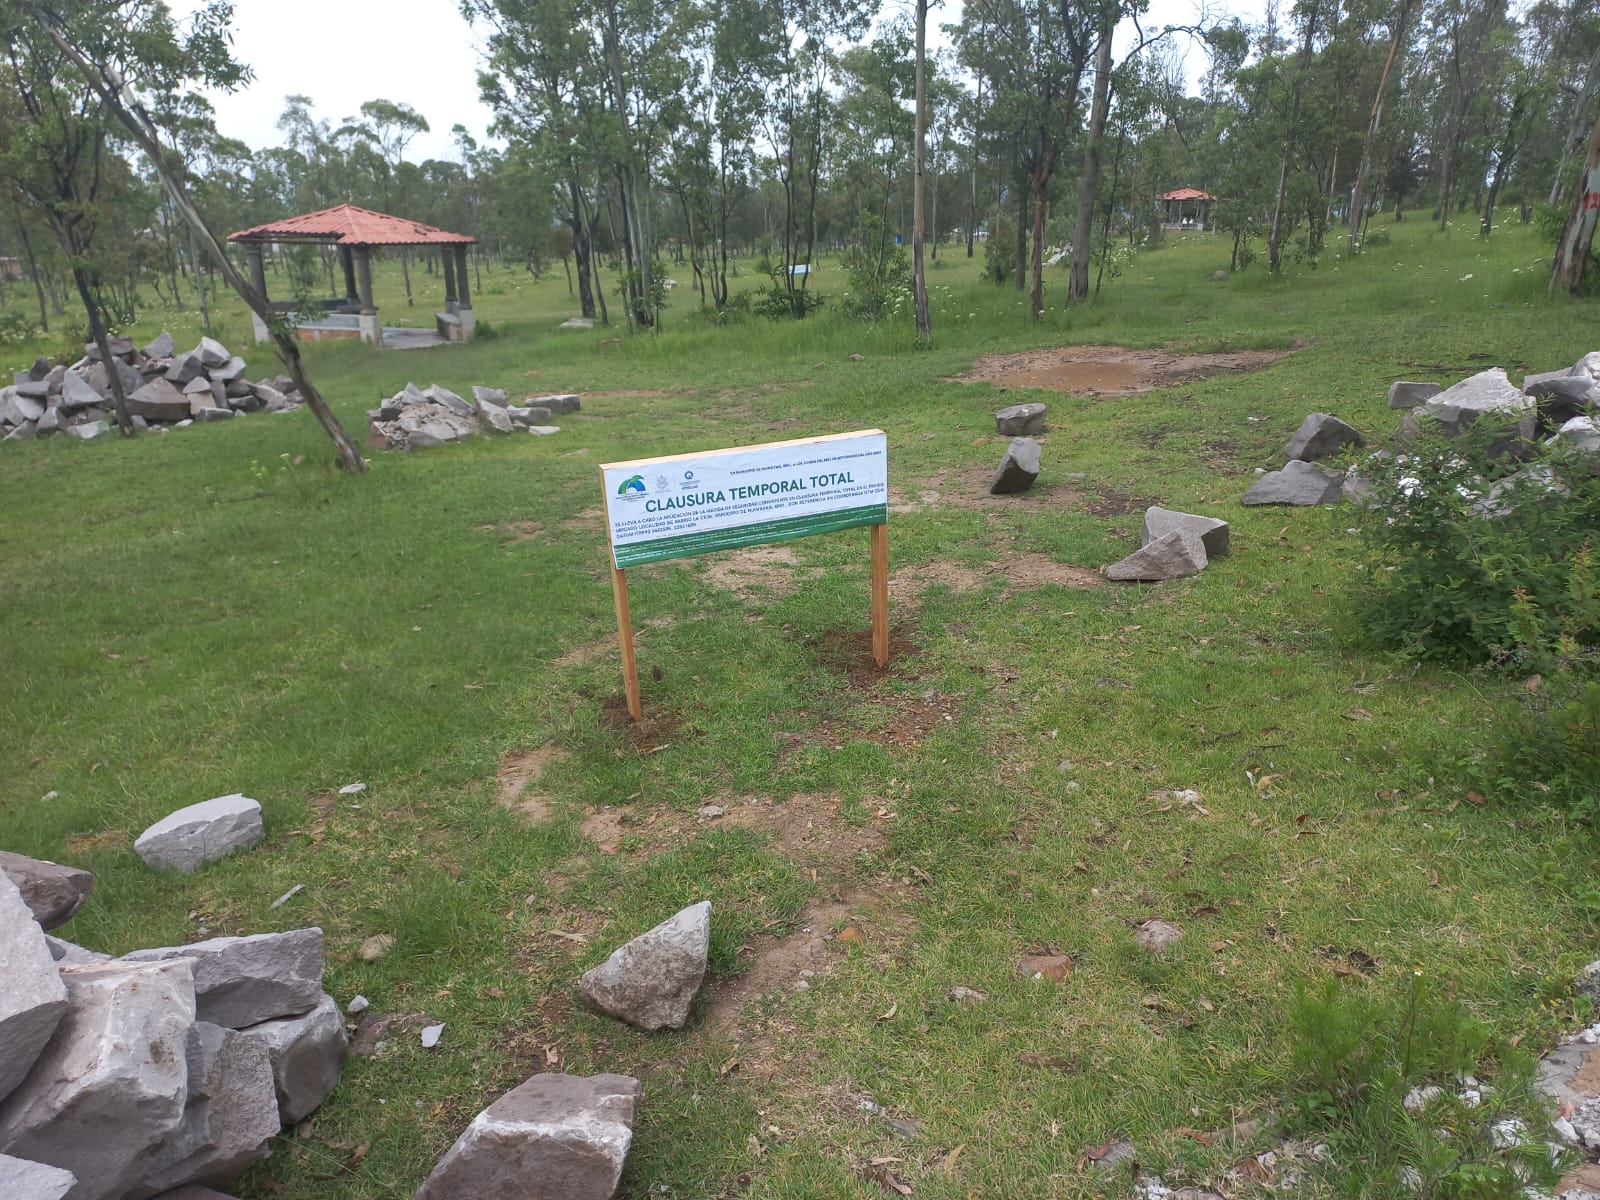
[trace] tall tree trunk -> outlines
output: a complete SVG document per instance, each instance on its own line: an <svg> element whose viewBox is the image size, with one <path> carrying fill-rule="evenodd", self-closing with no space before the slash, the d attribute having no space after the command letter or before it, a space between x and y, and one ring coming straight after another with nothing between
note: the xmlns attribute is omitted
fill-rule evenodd
<svg viewBox="0 0 1600 1200"><path fill-rule="evenodd" d="M405 294L408 307L414 306L414 301L409 271L410 251L409 247L401 247L401 261ZM331 289L336 295L337 287Z"/></svg>
<svg viewBox="0 0 1600 1200"><path fill-rule="evenodd" d="M1600 215L1600 118L1592 129L1581 181L1554 258L1548 291L1553 294L1558 285L1575 295L1582 293L1597 220Z"/></svg>
<svg viewBox="0 0 1600 1200"><path fill-rule="evenodd" d="M1362 220L1365 204L1365 185L1371 165L1372 148L1382 115L1383 102L1391 72L1397 60L1399 49L1403 42L1413 0L1403 0L1397 15L1390 47L1370 111L1351 199L1350 228L1347 244L1349 256L1359 254Z"/></svg>
<svg viewBox="0 0 1600 1200"><path fill-rule="evenodd" d="M1480 232L1486 237L1492 234L1494 212L1498 196L1515 155L1515 149L1527 93L1519 92L1514 98L1507 120L1506 133L1497 158L1495 170L1484 196Z"/></svg>
<svg viewBox="0 0 1600 1200"><path fill-rule="evenodd" d="M1028 269L1027 252L1029 213L1029 191L1018 186L1018 206L1015 257L1015 288L1019 293L1026 290Z"/></svg>
<svg viewBox="0 0 1600 1200"><path fill-rule="evenodd" d="M1101 26L1096 53L1095 80L1088 129L1086 135L1070 263L1069 302L1081 302L1088 297L1088 274L1091 252L1094 207L1100 172L1100 145L1108 115L1110 91L1112 36L1116 21L1116 11L1110 10Z"/></svg>
<svg viewBox="0 0 1600 1200"><path fill-rule="evenodd" d="M578 287L581 313L583 317L593 319L596 314L595 302L590 279L591 242L583 219L583 201L575 177L569 176L568 189L570 210L569 225L573 246L573 254L578 280Z"/></svg>
<svg viewBox="0 0 1600 1200"><path fill-rule="evenodd" d="M40 8L30 6L30 13L148 157L177 209L234 291L265 322L299 392L335 446L342 464L355 474L368 470L360 450L334 415L306 373L294 333L273 313L267 300L239 273L189 198L181 176L172 169L153 123L141 108L124 101L122 90L106 73L73 45Z"/></svg>
<svg viewBox="0 0 1600 1200"><path fill-rule="evenodd" d="M931 324L925 276L924 251L926 110L926 31L928 0L915 0L915 83L913 223L913 274L916 329L919 340L925 343L931 339Z"/></svg>
<svg viewBox="0 0 1600 1200"><path fill-rule="evenodd" d="M1045 218L1050 167L1046 166L1035 172L1033 179L1034 207L1031 255L1031 311L1034 321L1041 319L1044 311L1043 298L1043 249Z"/></svg>
<svg viewBox="0 0 1600 1200"><path fill-rule="evenodd" d="M17 221L17 229L27 262L30 276L34 284L38 300L42 332L49 333L49 328L44 285L40 275L28 233L19 215Z"/></svg>
<svg viewBox="0 0 1600 1200"><path fill-rule="evenodd" d="M102 318L100 307L86 269L80 265L76 253L72 275L87 315L92 339L100 353L102 366L112 397L112 403L120 431L124 437L133 438L136 432L128 412L120 373L115 369L109 347L109 341Z"/></svg>
<svg viewBox="0 0 1600 1200"><path fill-rule="evenodd" d="M1288 184L1299 120L1303 75L1311 60L1313 43L1318 10L1315 1L1306 19L1306 27L1292 90L1291 108L1285 139L1276 198L1270 225L1268 243L1270 273L1277 275L1281 270L1282 219L1287 198Z"/></svg>
<svg viewBox="0 0 1600 1200"><path fill-rule="evenodd" d="M199 251L198 240L193 229L189 228L190 255L195 269L196 281L198 285L198 299L204 331L208 336L212 333L205 285L201 272L201 256Z"/></svg>
<svg viewBox="0 0 1600 1200"><path fill-rule="evenodd" d="M1563 141L1548 202L1553 206L1562 199L1568 178L1567 164L1582 145L1586 117L1597 86L1600 81L1600 47L1597 47L1588 64L1583 85L1573 102L1570 132Z"/></svg>

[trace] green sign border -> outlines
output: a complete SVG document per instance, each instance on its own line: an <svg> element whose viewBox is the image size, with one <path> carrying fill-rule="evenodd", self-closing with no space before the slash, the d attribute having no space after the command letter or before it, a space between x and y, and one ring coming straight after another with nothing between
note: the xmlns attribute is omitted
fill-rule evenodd
<svg viewBox="0 0 1600 1200"><path fill-rule="evenodd" d="M692 556L723 550L773 543L851 528L885 524L887 519L887 502L878 504L785 518L735 527L695 532L613 547L618 570L668 559Z"/></svg>

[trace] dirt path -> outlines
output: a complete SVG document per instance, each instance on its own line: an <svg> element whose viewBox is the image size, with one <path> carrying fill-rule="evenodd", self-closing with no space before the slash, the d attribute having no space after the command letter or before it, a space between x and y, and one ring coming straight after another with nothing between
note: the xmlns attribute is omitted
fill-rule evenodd
<svg viewBox="0 0 1600 1200"><path fill-rule="evenodd" d="M1009 387L1045 389L1065 393L1116 398L1130 396L1164 387L1206 379L1218 374L1259 370L1271 365L1289 351L1283 350L1185 354L1162 350L1136 350L1113 346L1077 345L1017 353L987 355L975 361L971 371L957 379L962 382L992 382Z"/></svg>

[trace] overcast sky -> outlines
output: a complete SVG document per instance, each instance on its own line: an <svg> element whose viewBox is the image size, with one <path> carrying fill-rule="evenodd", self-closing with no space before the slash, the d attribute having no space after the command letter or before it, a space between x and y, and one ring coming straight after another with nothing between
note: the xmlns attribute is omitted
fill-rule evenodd
<svg viewBox="0 0 1600 1200"><path fill-rule="evenodd" d="M478 99L479 38L452 0L235 0L234 43L236 55L254 69L254 81L240 93L213 96L221 132L258 148L282 142L275 124L288 94L306 94L314 100L316 114L336 124L357 113L362 101L379 98L408 103L425 115L432 132L418 137L408 149L408 159L455 158L449 129L459 122L482 142L493 114ZM1200 0L1153 0L1145 29L1168 23L1194 23ZM1258 17L1263 0L1207 0L1212 15L1228 4L1251 20ZM946 0L930 13L930 27L953 22L959 18L960 0ZM883 16L912 11L906 0L885 0ZM1186 65L1192 80L1204 66L1199 51L1191 51ZM190 0L168 0L180 16L197 6ZM929 41L944 44L940 34Z"/></svg>

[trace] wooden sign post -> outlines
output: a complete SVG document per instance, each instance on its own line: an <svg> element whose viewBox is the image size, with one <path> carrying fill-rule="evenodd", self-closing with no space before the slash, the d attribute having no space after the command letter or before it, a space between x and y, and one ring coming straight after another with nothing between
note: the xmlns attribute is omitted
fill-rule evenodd
<svg viewBox="0 0 1600 1200"><path fill-rule="evenodd" d="M634 721L643 716L625 571L629 566L865 526L870 527L872 652L879 668L889 660L887 513L887 439L881 430L869 430L705 452L603 464L599 468L606 510L611 571L628 710Z"/></svg>

